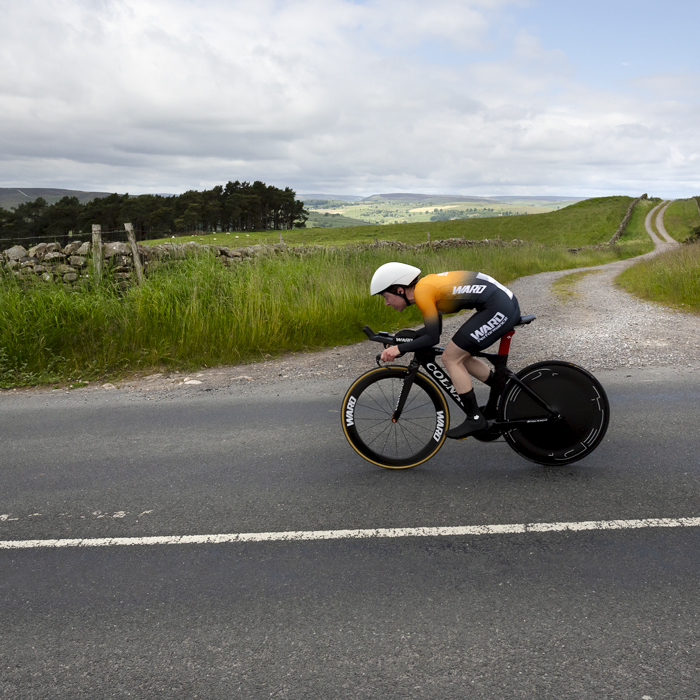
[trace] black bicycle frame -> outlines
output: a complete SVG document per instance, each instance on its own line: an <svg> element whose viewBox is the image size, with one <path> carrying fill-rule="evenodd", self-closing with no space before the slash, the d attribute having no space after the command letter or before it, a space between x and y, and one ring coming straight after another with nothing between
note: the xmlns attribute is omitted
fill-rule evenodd
<svg viewBox="0 0 700 700"><path fill-rule="evenodd" d="M560 420L561 416L555 411L514 373L507 366L510 344L515 331L511 331L501 338L499 353L477 352L473 355L487 359L494 367L494 380L487 403L483 410L485 418L491 421L494 426L506 430L527 424L548 422ZM463 404L447 372L437 364L436 358L444 353L444 348L433 347L416 351L409 365L409 373L403 381L402 386L392 418L393 423L398 421L415 378L421 367L462 410ZM508 382L514 382L541 407L546 411L547 415L536 417L506 421L497 421L498 404Z"/></svg>

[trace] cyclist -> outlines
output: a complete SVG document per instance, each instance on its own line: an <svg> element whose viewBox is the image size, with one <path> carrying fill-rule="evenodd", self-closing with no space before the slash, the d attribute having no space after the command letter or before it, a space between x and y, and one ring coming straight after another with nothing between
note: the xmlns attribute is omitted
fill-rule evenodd
<svg viewBox="0 0 700 700"><path fill-rule="evenodd" d="M487 423L478 406L469 374L490 386L493 382L493 373L485 362L473 356L474 352L483 350L511 330L520 319L520 309L517 299L511 291L491 277L483 273L470 271L456 271L433 274L420 278L421 269L404 263L390 262L379 267L374 274L370 286L371 295L382 295L386 305L400 311L415 303L423 315L425 326L417 331L413 340L388 347L382 352L381 360L387 362L394 360L398 355L437 345L442 331L442 313L453 313L462 309L475 309L475 313L465 322L445 348L442 358L465 409L466 418L463 423L447 431L447 438L460 439L487 427Z"/></svg>

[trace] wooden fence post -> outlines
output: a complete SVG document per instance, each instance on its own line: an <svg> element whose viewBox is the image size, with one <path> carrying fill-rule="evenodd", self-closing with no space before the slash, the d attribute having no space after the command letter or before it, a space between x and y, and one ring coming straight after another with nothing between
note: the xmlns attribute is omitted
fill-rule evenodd
<svg viewBox="0 0 700 700"><path fill-rule="evenodd" d="M95 279L97 284L101 282L102 271L103 253L102 249L101 228L101 224L92 224L92 246L93 268Z"/></svg>
<svg viewBox="0 0 700 700"><path fill-rule="evenodd" d="M430 232L426 232L427 234L427 239L429 246L431 250L433 249L432 240L431 242Z"/></svg>
<svg viewBox="0 0 700 700"><path fill-rule="evenodd" d="M279 232L279 242L280 244L284 244L283 238L281 230Z"/></svg>
<svg viewBox="0 0 700 700"><path fill-rule="evenodd" d="M124 225L127 233L127 237L131 248L133 261L137 284L140 285L143 283L143 271L134 231L132 223L125 223Z"/></svg>

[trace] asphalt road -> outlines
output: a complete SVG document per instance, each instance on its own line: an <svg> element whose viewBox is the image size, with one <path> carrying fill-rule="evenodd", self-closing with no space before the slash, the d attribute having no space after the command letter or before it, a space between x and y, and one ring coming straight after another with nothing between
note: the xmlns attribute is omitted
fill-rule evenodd
<svg viewBox="0 0 700 700"><path fill-rule="evenodd" d="M0 550L0 697L15 698L456 698L604 698L648 700L700 698L700 620L697 602L700 576L700 528L684 528L379 539ZM270 385L253 394L193 389L186 395L83 392L6 395L1 403L0 540L153 536L688 517L700 517L699 368L598 372L611 400L612 421L604 444L582 462L562 468L543 468L520 459L505 443L449 442L432 461L408 471L386 471L361 460L344 441L338 411L346 382Z"/></svg>

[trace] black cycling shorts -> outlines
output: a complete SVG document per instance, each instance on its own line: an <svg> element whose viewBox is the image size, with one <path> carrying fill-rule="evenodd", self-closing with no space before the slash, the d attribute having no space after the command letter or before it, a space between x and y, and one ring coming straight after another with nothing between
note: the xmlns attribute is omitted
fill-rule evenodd
<svg viewBox="0 0 700 700"><path fill-rule="evenodd" d="M486 301L484 308L474 313L460 329L453 336L452 341L463 350L472 354L478 351L483 351L512 329L519 320L521 315L518 301L515 296L511 299L506 292L496 289Z"/></svg>

